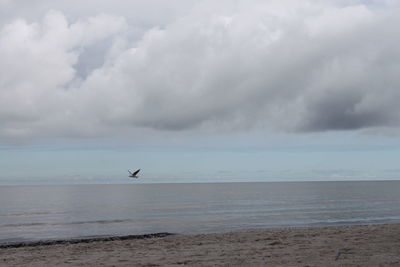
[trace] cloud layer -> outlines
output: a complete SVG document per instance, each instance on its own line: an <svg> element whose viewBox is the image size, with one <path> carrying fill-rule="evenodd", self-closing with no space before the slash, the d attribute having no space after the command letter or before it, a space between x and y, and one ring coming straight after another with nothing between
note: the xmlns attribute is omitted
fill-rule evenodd
<svg viewBox="0 0 400 267"><path fill-rule="evenodd" d="M368 1L368 5L358 1L300 1L225 1L200 1L183 15L152 25L139 36L131 34L137 26L123 13L101 14L73 19L67 18L65 11L50 10L40 19L32 21L24 18L9 18L0 28L0 140L15 140L21 138L89 136L112 135L144 129L159 131L227 131L254 128L269 130L302 131L351 130L385 127L397 128L400 124L400 106L397 102L400 97L400 55L398 45L400 37L400 19L398 6L391 1L381 2Z"/></svg>

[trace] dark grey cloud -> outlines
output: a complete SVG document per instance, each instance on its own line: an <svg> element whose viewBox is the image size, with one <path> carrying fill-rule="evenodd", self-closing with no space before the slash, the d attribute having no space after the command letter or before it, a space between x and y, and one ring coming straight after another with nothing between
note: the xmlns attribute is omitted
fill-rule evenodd
<svg viewBox="0 0 400 267"><path fill-rule="evenodd" d="M400 41L398 5L391 1L294 1L195 1L181 5L179 1L167 4L163 1L151 1L155 6L150 8L141 1L133 1L128 7L117 1L113 7L106 1L87 2L79 10L69 2L40 1L39 7L29 14L26 2L8 2L3 0L0 5L5 5L26 15L2 18L3 24L0 29L0 71L4 74L0 80L0 138L29 138L43 136L87 136L112 135L146 129L157 131L238 131L251 128L292 131L316 131L397 128L400 124L398 103L400 79L398 75L400 55L397 45ZM170 10L160 17L156 15L158 9L167 5Z"/></svg>

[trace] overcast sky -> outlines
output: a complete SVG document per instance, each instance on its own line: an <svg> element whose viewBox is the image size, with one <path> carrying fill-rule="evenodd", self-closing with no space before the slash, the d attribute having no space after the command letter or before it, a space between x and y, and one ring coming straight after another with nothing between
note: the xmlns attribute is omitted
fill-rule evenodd
<svg viewBox="0 0 400 267"><path fill-rule="evenodd" d="M212 148L218 147L218 157L225 157L224 169L229 169L231 164L242 163L244 171L256 168L262 170L268 169L263 162L237 156L231 149L239 147L241 152L258 147L286 148L288 142L303 154L317 147L333 163L325 168L342 169L330 151L356 144L357 149L368 150L371 162L376 162L388 148L397 151L400 120L400 48L400 2L392 0L348 1L307 0L301 1L279 0L222 0L218 1L198 0L137 0L39 1L0 0L0 143L4 148L0 153L7 175L12 176L12 166L24 163L39 145L44 158L50 156L58 163L53 147L71 150L71 157L87 155L98 160L98 154L83 155L81 150L87 146L103 150L99 154L118 155L116 147L123 146L133 149L125 156L137 159L146 151L148 165L161 164L160 153L175 155L180 162L185 155L179 148L195 156L201 147L204 158L213 158ZM169 159L170 168L158 167L157 172L179 173L179 164ZM187 171L207 172L207 166L187 163ZM394 169L396 164L386 160L375 169ZM115 156L110 162L131 162ZM305 163L296 169L312 168ZM213 165L212 172L223 171ZM157 153L151 149L157 143ZM278 165L286 161L282 156ZM357 169L367 169L364 164ZM77 165L77 173L83 168ZM93 166L99 163L93 159Z"/></svg>

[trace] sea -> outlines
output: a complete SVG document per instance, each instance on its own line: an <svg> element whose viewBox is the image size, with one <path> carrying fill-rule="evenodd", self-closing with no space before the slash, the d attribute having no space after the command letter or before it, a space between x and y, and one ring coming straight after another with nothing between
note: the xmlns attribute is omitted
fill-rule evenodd
<svg viewBox="0 0 400 267"><path fill-rule="evenodd" d="M0 186L0 244L49 240L64 240L77 238L132 235L138 235L163 232L182 234L209 233L257 229L315 227L345 225L400 223L400 181L354 181L338 182L283 182L241 183L138 184L98 185L48 185Z"/></svg>

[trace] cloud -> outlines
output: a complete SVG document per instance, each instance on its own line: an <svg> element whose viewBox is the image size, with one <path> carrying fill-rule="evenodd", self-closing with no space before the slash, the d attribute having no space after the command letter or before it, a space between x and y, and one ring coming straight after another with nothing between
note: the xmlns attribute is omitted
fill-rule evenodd
<svg viewBox="0 0 400 267"><path fill-rule="evenodd" d="M61 11L49 11L41 21L31 23L24 19L16 19L0 28L0 70L3 75L0 79L0 139L24 138L114 135L144 129L159 131L237 131L255 128L268 130L305 131L354 130L384 127L397 128L400 122L398 115L400 107L396 101L399 97L399 51L398 6L390 1L367 5L360 1L345 2L317 1L234 1L201 1L186 13L158 27L153 25L139 39L128 34L136 26L129 23L122 13L118 15L102 14L70 21Z"/></svg>
<svg viewBox="0 0 400 267"><path fill-rule="evenodd" d="M0 70L2 75L0 82L0 119L1 123L0 134L4 136L27 136L39 134L42 130L46 131L56 127L58 123L56 118L65 117L70 107L74 92L69 91L68 84L74 81L76 74L74 67L79 59L79 52L82 48L116 33L124 28L125 24L123 19L105 15L101 15L71 24L67 22L63 14L52 10L46 15L41 23L29 23L22 19L17 20L10 24L5 25L0 32ZM65 123L62 119L59 123Z"/></svg>

